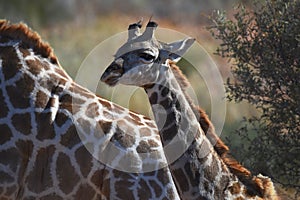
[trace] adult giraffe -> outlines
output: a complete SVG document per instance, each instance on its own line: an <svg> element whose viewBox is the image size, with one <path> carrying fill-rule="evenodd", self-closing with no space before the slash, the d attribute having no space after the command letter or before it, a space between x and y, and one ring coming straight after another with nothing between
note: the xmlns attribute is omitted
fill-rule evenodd
<svg viewBox="0 0 300 200"><path fill-rule="evenodd" d="M154 36L154 32L157 25L155 22L149 22L143 35L139 31L142 24L136 23L129 26L128 41L122 46L121 46L115 55L115 59L102 75L101 80L113 87L118 83L129 85L135 85L144 88L148 96L162 140L173 178L181 196L187 199L278 199L273 184L269 178L261 176L252 177L251 173L227 155L227 148L214 133L211 128L213 128L206 115L202 110L195 107L187 96L184 90L186 82L180 70L171 62L179 59L195 41L190 38L169 44L158 41ZM216 138L217 145L215 149L211 146ZM210 137L206 137L200 125L205 128L206 133Z"/></svg>
<svg viewBox="0 0 300 200"><path fill-rule="evenodd" d="M3 19L0 23L0 199L180 199L166 162L160 139L155 123L142 115L138 115L97 96L76 84L65 72L61 67L50 46L42 41L38 34L32 31L24 24L11 24Z"/></svg>

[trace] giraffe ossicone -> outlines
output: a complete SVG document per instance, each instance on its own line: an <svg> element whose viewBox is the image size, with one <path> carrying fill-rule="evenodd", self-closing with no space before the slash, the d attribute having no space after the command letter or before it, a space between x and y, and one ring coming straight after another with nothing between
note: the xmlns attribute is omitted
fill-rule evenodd
<svg viewBox="0 0 300 200"><path fill-rule="evenodd" d="M154 37L154 33L157 23L149 21L144 33L140 33L140 24L134 24L129 26L127 42L119 48L115 56L115 60L110 64L101 77L101 80L111 86L118 84L134 85L144 88L148 96L156 121L172 175L180 196L185 199L278 199L272 182L268 177L260 176L254 176L229 155L228 148L217 136L214 131L214 128L204 111L193 104L185 91L186 80L187 81L179 69L174 63L190 48L194 41L194 39L189 38L168 44L159 41Z"/></svg>

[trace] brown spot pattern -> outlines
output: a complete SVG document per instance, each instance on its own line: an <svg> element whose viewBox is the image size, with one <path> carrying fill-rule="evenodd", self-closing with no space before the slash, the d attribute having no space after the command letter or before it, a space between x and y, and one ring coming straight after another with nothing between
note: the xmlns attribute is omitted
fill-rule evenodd
<svg viewBox="0 0 300 200"><path fill-rule="evenodd" d="M170 91L168 87L163 87L162 91L161 89L161 94L163 97L167 96L167 93L168 95Z"/></svg>
<svg viewBox="0 0 300 200"><path fill-rule="evenodd" d="M6 165L14 172L16 172L18 165L18 164L20 161L20 152L15 148L9 148L11 149L4 150L0 152L0 163L4 165Z"/></svg>
<svg viewBox="0 0 300 200"><path fill-rule="evenodd" d="M188 181L183 171L184 170L180 168L176 168L178 169L175 169L171 172L173 172L173 175L176 180L177 184L179 184L179 188L183 191L182 192L188 191L189 187Z"/></svg>
<svg viewBox="0 0 300 200"><path fill-rule="evenodd" d="M36 99L35 106L38 108L45 108L47 104L49 98L48 95L47 95L43 92L42 91L38 91L36 95Z"/></svg>
<svg viewBox="0 0 300 200"><path fill-rule="evenodd" d="M176 113L174 112L172 112L168 114L166 120L164 124L165 127L173 123L176 123Z"/></svg>
<svg viewBox="0 0 300 200"><path fill-rule="evenodd" d="M94 195L95 197L95 192L93 188L90 186L86 184L83 184L82 186L81 184L77 192L76 193L74 200L75 199L88 199L86 200L90 199L93 199Z"/></svg>
<svg viewBox="0 0 300 200"><path fill-rule="evenodd" d="M94 118L97 116L99 116L98 107L97 103L94 102L94 103L89 104L85 112L85 115L88 117L93 119Z"/></svg>
<svg viewBox="0 0 300 200"><path fill-rule="evenodd" d="M66 123L68 121L66 120L70 120L68 116L67 117L64 113L60 112L57 112L55 119L56 125L60 127Z"/></svg>
<svg viewBox="0 0 300 200"><path fill-rule="evenodd" d="M171 107L172 102L170 98L167 98L162 101L158 103L160 104L160 105L167 109L167 108Z"/></svg>
<svg viewBox="0 0 300 200"><path fill-rule="evenodd" d="M123 119L125 120L127 125L128 125L129 123L134 125L137 126L135 125L139 126L143 126L144 124L140 121L141 120L137 121L130 117L127 116Z"/></svg>
<svg viewBox="0 0 300 200"><path fill-rule="evenodd" d="M197 169L197 168L194 163L186 163L184 167L184 169L187 175L188 178L189 176L190 183L192 187L198 187L199 185L199 181L200 181L199 179L200 175L198 170Z"/></svg>
<svg viewBox="0 0 300 200"><path fill-rule="evenodd" d="M177 134L179 129L179 127L175 125L175 123L173 122L171 123L174 123L174 125L171 126L167 129L163 128L161 131L161 135L163 142L167 142L172 140Z"/></svg>
<svg viewBox="0 0 300 200"><path fill-rule="evenodd" d="M153 128L157 128L153 122L151 121L145 121L145 122L147 125L148 126Z"/></svg>
<svg viewBox="0 0 300 200"><path fill-rule="evenodd" d="M21 156L22 161L20 166L19 171L18 178L20 179L17 181L21 182L23 178L27 168L29 160L32 156L33 147L33 143L32 141L28 141L18 140L16 143L16 145Z"/></svg>
<svg viewBox="0 0 300 200"><path fill-rule="evenodd" d="M130 175L130 174L116 170L113 170L114 177L118 180L115 185L115 189L117 193L117 197L121 199L134 199L134 197L131 190L127 189L133 186L134 182L132 179L133 179Z"/></svg>
<svg viewBox="0 0 300 200"><path fill-rule="evenodd" d="M55 72L65 78L69 78L68 77L64 70L60 68L55 68L55 70L54 68Z"/></svg>
<svg viewBox="0 0 300 200"><path fill-rule="evenodd" d="M13 47L0 47L0 57L2 60L2 71L4 75L5 80L7 80L15 76L18 72L21 67L22 67L20 63L19 64L19 59Z"/></svg>
<svg viewBox="0 0 300 200"><path fill-rule="evenodd" d="M26 60L26 63L29 67L30 65L29 70L32 74L36 76L37 75L41 72L41 70L45 64L40 61L41 60L36 59L34 60Z"/></svg>
<svg viewBox="0 0 300 200"><path fill-rule="evenodd" d="M112 106L110 102L104 100L99 98L98 100L101 105L105 107L109 110L113 109L112 108Z"/></svg>
<svg viewBox="0 0 300 200"><path fill-rule="evenodd" d="M148 142L151 147L159 147L160 146L155 140L149 139Z"/></svg>
<svg viewBox="0 0 300 200"><path fill-rule="evenodd" d="M158 97L156 92L155 92L153 93L152 93L149 99L150 103L152 104L156 104L157 102Z"/></svg>
<svg viewBox="0 0 300 200"><path fill-rule="evenodd" d="M23 78L22 78L13 85L7 86L6 88L9 98L10 101L14 107L15 108L26 108L30 106L30 96L35 84L34 81L28 75L24 74L23 73Z"/></svg>
<svg viewBox="0 0 300 200"><path fill-rule="evenodd" d="M10 140L11 136L12 138L12 133L9 127L5 124L0 124L1 135L0 140L0 145L4 144L5 143Z"/></svg>
<svg viewBox="0 0 300 200"><path fill-rule="evenodd" d="M29 113L24 113L26 114L15 114L12 118L12 123L13 125L16 129L18 131L25 135L29 135L31 132L31 117Z"/></svg>
<svg viewBox="0 0 300 200"><path fill-rule="evenodd" d="M155 195L157 197L161 196L162 193L162 189L156 181L152 180L149 181L150 186L154 189Z"/></svg>
<svg viewBox="0 0 300 200"><path fill-rule="evenodd" d="M7 186L5 195L10 196L14 194L16 191L17 193L17 187L15 186L10 186L12 187L8 187Z"/></svg>
<svg viewBox="0 0 300 200"><path fill-rule="evenodd" d="M75 186L79 181L79 177L70 161L69 156L63 153L60 153L58 156L56 164L57 167L56 170L57 177L59 181L59 186L61 189L65 194L69 194L73 189Z"/></svg>
<svg viewBox="0 0 300 200"><path fill-rule="evenodd" d="M110 130L112 126L112 122L108 121L100 120L102 121L98 121L99 126L101 127L99 127L101 130L101 134L100 132L101 136L103 132L105 134L109 133Z"/></svg>
<svg viewBox="0 0 300 200"><path fill-rule="evenodd" d="M102 193L106 196L109 196L110 192L110 182L108 177L109 173L108 170L104 169L100 170L99 170L94 173L91 179L91 181L97 188L101 189Z"/></svg>
<svg viewBox="0 0 300 200"><path fill-rule="evenodd" d="M147 127L143 127L139 129L139 130L141 137L148 136L152 135L151 134L151 130Z"/></svg>
<svg viewBox="0 0 300 200"><path fill-rule="evenodd" d="M0 176L1 178L0 183L4 183L2 184L13 182L14 181L14 177L11 176L11 175L4 172L0 171Z"/></svg>
<svg viewBox="0 0 300 200"><path fill-rule="evenodd" d="M150 152L151 148L147 142L145 141L140 141L139 145L137 147L137 149L136 149L138 153L145 153Z"/></svg>
<svg viewBox="0 0 300 200"><path fill-rule="evenodd" d="M84 102L83 100L76 98L73 97L68 94L64 94L66 95L61 96L60 101L60 107L61 109L65 109L69 111L70 113L75 114L81 109L80 104L81 106Z"/></svg>
<svg viewBox="0 0 300 200"><path fill-rule="evenodd" d="M146 180L141 179L139 182L140 187L138 191L138 195L139 199L150 199L151 197L151 193L152 193L148 185L145 181Z"/></svg>
<svg viewBox="0 0 300 200"><path fill-rule="evenodd" d="M25 196L23 200L35 200L36 198L32 196L27 196L26 198Z"/></svg>
<svg viewBox="0 0 300 200"><path fill-rule="evenodd" d="M47 195L43 197L40 198L40 200L63 200L63 198L55 194L51 194Z"/></svg>
<svg viewBox="0 0 300 200"><path fill-rule="evenodd" d="M28 188L32 191L38 193L39 193L45 190L49 187L51 187L53 183L52 178L50 173L50 169L52 161L52 159L55 149L54 145L47 146L49 147L39 149L36 158L34 165L34 166L27 179L28 183Z"/></svg>
<svg viewBox="0 0 300 200"><path fill-rule="evenodd" d="M20 49L19 47L19 49L22 54L24 58L30 55L30 53L28 49L25 49L21 47Z"/></svg>
<svg viewBox="0 0 300 200"><path fill-rule="evenodd" d="M169 169L164 167L165 168L162 168L157 171L157 179L160 180L161 184L164 186L165 186L169 183L169 179L166 177L166 173L167 174Z"/></svg>
<svg viewBox="0 0 300 200"><path fill-rule="evenodd" d="M116 141L122 146L125 148L129 148L129 147L133 146L133 145L135 142L135 137L129 134L132 133L134 133L129 131L126 133L121 129L118 127L117 126L114 134L112 138L111 139L112 141Z"/></svg>
<svg viewBox="0 0 300 200"><path fill-rule="evenodd" d="M136 114L132 112L129 113L129 115L134 119L132 120L139 121L140 121L140 117Z"/></svg>
<svg viewBox="0 0 300 200"><path fill-rule="evenodd" d="M0 118L6 117L8 113L8 108L5 102L5 100L1 89L0 92Z"/></svg>
<svg viewBox="0 0 300 200"><path fill-rule="evenodd" d="M55 132L54 127L52 122L51 124L51 113L49 112L45 113L35 113L37 126L37 135L36 137L37 139L42 141L46 139L53 139L55 136Z"/></svg>
<svg viewBox="0 0 300 200"><path fill-rule="evenodd" d="M75 145L81 142L81 140L77 132L76 126L74 125L73 125L69 127L65 134L64 133L61 137L60 143L65 146L69 148L70 149Z"/></svg>
<svg viewBox="0 0 300 200"><path fill-rule="evenodd" d="M113 112L117 114L121 114L124 113L125 109L122 107L118 105L114 104L111 110Z"/></svg>
<svg viewBox="0 0 300 200"><path fill-rule="evenodd" d="M92 156L89 151L88 151L84 145L83 145L75 151L75 155L76 161L80 167L81 172L84 177L87 177L90 171L91 171L92 165Z"/></svg>

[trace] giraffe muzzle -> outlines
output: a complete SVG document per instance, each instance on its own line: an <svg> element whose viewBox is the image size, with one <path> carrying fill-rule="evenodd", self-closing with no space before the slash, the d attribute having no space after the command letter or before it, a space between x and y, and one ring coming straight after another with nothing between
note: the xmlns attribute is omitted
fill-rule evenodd
<svg viewBox="0 0 300 200"><path fill-rule="evenodd" d="M102 75L100 80L105 83L109 85L110 86L115 86L118 82L120 77L123 75L124 71L122 65L118 64L120 63L112 62L104 72Z"/></svg>

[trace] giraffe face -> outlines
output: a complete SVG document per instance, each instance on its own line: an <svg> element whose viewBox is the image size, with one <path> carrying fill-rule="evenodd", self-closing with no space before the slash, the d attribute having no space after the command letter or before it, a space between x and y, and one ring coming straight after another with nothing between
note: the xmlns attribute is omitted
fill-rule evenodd
<svg viewBox="0 0 300 200"><path fill-rule="evenodd" d="M133 85L142 87L157 82L160 74L165 72L168 65L165 64L167 60L171 60L177 62L181 57L189 48L195 40L191 38L189 38L168 44L158 41L154 36L154 31L157 26L156 22L149 22L144 33L140 35L139 28L142 26L138 23L129 26L128 37L128 41L123 45L119 49L115 55L115 60L107 67L100 80L111 86L113 86L119 83L126 85Z"/></svg>
<svg viewBox="0 0 300 200"><path fill-rule="evenodd" d="M142 49L129 52L114 60L110 65L105 71L101 78L101 80L108 84L108 85L113 86L118 83L126 85L132 85L141 86L155 82L159 74L160 65L157 61L158 55L156 52L151 49Z"/></svg>

